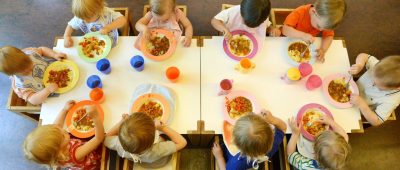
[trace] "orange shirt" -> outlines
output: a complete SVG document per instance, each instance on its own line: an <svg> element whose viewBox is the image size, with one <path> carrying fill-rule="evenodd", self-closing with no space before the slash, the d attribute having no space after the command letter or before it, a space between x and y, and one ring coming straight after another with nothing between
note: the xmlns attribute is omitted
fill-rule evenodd
<svg viewBox="0 0 400 170"><path fill-rule="evenodd" d="M320 33L320 31L312 26L311 23L311 18L309 12L309 11L312 6L312 4L308 4L310 5L304 5L297 8L287 16L284 22L284 24L292 27L300 31L311 34L311 35L316 36ZM323 30L322 32L322 36L325 37L330 36L334 36L334 31L332 30Z"/></svg>

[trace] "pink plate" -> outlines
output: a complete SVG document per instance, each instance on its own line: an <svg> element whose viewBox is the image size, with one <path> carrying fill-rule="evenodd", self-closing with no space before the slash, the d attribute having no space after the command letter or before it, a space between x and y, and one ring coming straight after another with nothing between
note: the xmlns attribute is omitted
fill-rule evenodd
<svg viewBox="0 0 400 170"><path fill-rule="evenodd" d="M239 150L235 144L233 144L232 132L233 130L233 125L226 121L223 121L223 140L225 144L225 145L230 153L230 154L234 156L235 155L240 152L239 151Z"/></svg>
<svg viewBox="0 0 400 170"><path fill-rule="evenodd" d="M325 78L323 81L322 87L323 93L327 98L329 102L333 105L338 108L348 108L352 107L352 104L350 102L342 103L339 102L333 99L330 95L328 91L328 87L330 82L336 79L343 78L343 77L345 78L345 82L347 82L350 77L349 76L349 75L338 73L337 74L333 74L326 77ZM350 90L351 90L353 94L359 95L359 92L357 84L353 81L355 80L351 80L350 83Z"/></svg>
<svg viewBox="0 0 400 170"><path fill-rule="evenodd" d="M255 97L247 92L243 91L232 91L224 98L222 107L224 119L225 120L231 124L234 125L236 121L238 118L235 119L230 117L226 107L226 99L227 98L230 100L232 100L237 97L239 97L241 96L246 98L250 100L252 104L253 110L252 108L253 113L259 114L261 109L260 108L257 102Z"/></svg>
<svg viewBox="0 0 400 170"><path fill-rule="evenodd" d="M162 61L167 59L172 56L173 52L174 53L177 46L177 41L175 38L173 33L169 31L162 29L153 29L155 30L151 30L151 34L160 34L165 36L168 38L170 45L169 49L168 50L165 54L159 56L155 56L151 54L149 50L147 48L147 42L143 37L141 40L141 47L140 47L143 54L143 55L152 60L157 61Z"/></svg>
<svg viewBox="0 0 400 170"><path fill-rule="evenodd" d="M299 111L297 115L297 123L300 124L302 120L303 116L306 112L306 111L311 110L316 110L320 113L325 114L332 118L333 120L333 117L330 111L325 107L319 104L315 103L310 103L305 105L299 110ZM300 129L300 130L304 137L311 141L313 141L315 140L315 136L312 135L304 129L304 125L302 125Z"/></svg>
<svg viewBox="0 0 400 170"><path fill-rule="evenodd" d="M243 58L247 58L251 59L252 58L257 54L258 48L258 44L254 36L248 32L243 30L234 30L236 31L232 31L231 33L233 37L236 35L243 35L247 37L247 38L251 40L252 44L252 48L248 55L244 56L238 56L234 54L232 54L227 43L225 39L223 41L223 47L226 54L231 58L235 60L239 61Z"/></svg>

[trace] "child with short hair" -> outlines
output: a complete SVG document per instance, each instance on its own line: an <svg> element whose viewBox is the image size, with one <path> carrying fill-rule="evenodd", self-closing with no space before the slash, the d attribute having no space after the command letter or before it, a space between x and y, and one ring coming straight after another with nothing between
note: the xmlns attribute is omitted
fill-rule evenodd
<svg viewBox="0 0 400 170"><path fill-rule="evenodd" d="M271 9L271 5L269 0L242 0L241 4L222 11L215 16L211 21L212 26L217 30L223 33L225 40L229 41L232 36L231 31L238 30L244 30L254 35L257 40L258 44L263 44L267 31L270 36L280 36L281 34L280 30L272 27L271 23L268 19Z"/></svg>
<svg viewBox="0 0 400 170"><path fill-rule="evenodd" d="M64 46L67 48L73 46L73 41L71 35L74 30L80 29L83 33L87 33L99 31L102 35L107 35L111 38L113 45L111 46L115 47L118 41L118 30L116 29L123 27L127 22L121 13L114 11L106 6L106 2L103 0L72 0L72 12L75 16L69 21L64 34Z"/></svg>
<svg viewBox="0 0 400 170"><path fill-rule="evenodd" d="M154 122L152 118L145 113L137 112L130 115L124 114L122 119L118 124L114 125L110 131L106 134L106 138L104 142L104 145L113 150L117 151L119 156L123 157L140 164L143 167L160 168L167 164L170 159L172 154L184 148L187 143L184 137L172 129L166 126L161 122ZM159 138L157 130L162 132L172 140L170 141Z"/></svg>
<svg viewBox="0 0 400 170"><path fill-rule="evenodd" d="M251 168L258 169L260 163L266 161L274 155L279 148L279 146L282 142L286 131L286 124L280 119L274 116L268 111L262 110L261 115L250 114L243 116L237 120L233 128L233 143L237 146L240 151L238 154L234 155L230 154L225 145L221 148L220 144L214 143L212 150L213 154L216 158L219 169L238 169L243 170Z"/></svg>
<svg viewBox="0 0 400 170"><path fill-rule="evenodd" d="M68 101L52 125L43 125L38 127L27 136L23 144L23 149L25 157L29 160L41 164L45 165L52 169L58 167L65 168L89 170L96 170L100 168L101 152L101 147L97 147L103 142L104 136L104 130L102 121L96 110L95 106L91 106L84 108L87 110L88 116L94 121L95 136L87 142L85 142L80 139L71 139L67 131L63 129L64 122L68 111L72 108L76 101Z"/></svg>
<svg viewBox="0 0 400 170"><path fill-rule="evenodd" d="M398 55L386 57L379 61L378 59L373 56L363 53L362 53L357 56L355 64L351 66L349 73L355 75L362 71L365 65L367 71L358 79L357 84L361 95L352 94L350 98L350 102L360 109L361 113L366 119L369 122L374 126L378 126L388 119L391 113L397 108L400 103L400 56Z"/></svg>
<svg viewBox="0 0 400 170"><path fill-rule="evenodd" d="M54 61L54 59L59 60L65 59L67 58L66 54L54 51L46 47L28 48L21 50L15 47L11 46L5 46L0 48L0 72L2 72L10 77L12 81L12 87L14 91L19 97L32 104L37 105L43 103L51 93L53 93L59 88L56 83L51 83L45 88L42 80L46 69L50 63Z"/></svg>
<svg viewBox="0 0 400 170"><path fill-rule="evenodd" d="M346 5L345 0L316 0L314 4L310 4L301 6L297 8L287 16L283 26L282 33L288 37L299 38L309 43L313 43L317 35L322 32L322 40L321 45L317 51L317 59L323 63L325 59L325 53L329 48L332 42L334 34L333 30L340 24L345 14L346 10Z"/></svg>
<svg viewBox="0 0 400 170"><path fill-rule="evenodd" d="M182 43L185 47L189 47L191 44L193 33L193 28L191 23L185 15L176 5L176 0L149 0L150 7L150 11L146 13L146 15L136 22L135 27L140 33L135 43L135 48L140 49L140 44L142 37L148 40L152 38L151 35L151 29L165 29L173 33L178 42L182 34L182 30L178 22L182 24L185 30L185 37L182 41Z"/></svg>
<svg viewBox="0 0 400 170"><path fill-rule="evenodd" d="M331 169L335 170L338 169L342 169L345 165L349 157L350 150L350 146L348 143L348 136L346 132L337 123L332 120L329 116L323 115L318 121L322 123L330 126L333 130L327 130L321 133L316 137L311 150L314 150L314 155L315 159L307 157L303 155L296 151L296 144L300 137L300 129L302 124L297 125L296 119L292 117L289 120L289 125L292 130L292 135L288 143L287 148L287 153L289 158L289 163L297 169L308 169Z"/></svg>

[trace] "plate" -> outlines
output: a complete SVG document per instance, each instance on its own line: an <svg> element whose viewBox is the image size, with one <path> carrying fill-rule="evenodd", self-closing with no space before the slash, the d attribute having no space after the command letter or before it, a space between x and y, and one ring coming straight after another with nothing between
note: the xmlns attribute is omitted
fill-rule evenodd
<svg viewBox="0 0 400 170"><path fill-rule="evenodd" d="M337 79L344 78L345 78L345 82L346 84L350 77L350 76L345 74L337 73L338 74L333 74L328 76L324 78L322 85L323 94L327 97L328 101L333 105L338 108L349 108L353 106L350 102L342 103L335 100L331 97L328 91L328 87L330 82ZM359 92L357 84L353 81L355 80L350 80L350 88L349 86L350 92L351 90L353 94L359 95Z"/></svg>
<svg viewBox="0 0 400 170"><path fill-rule="evenodd" d="M309 111L315 111L321 114L325 114L332 118L333 120L333 117L330 111L325 107L319 104L315 103L311 103L303 106L299 111L297 115L297 123L299 123L302 121L303 115L304 114ZM314 136L308 132L304 129L304 125L302 125L300 129L301 132L305 138L311 141L313 141L315 140L315 136Z"/></svg>
<svg viewBox="0 0 400 170"><path fill-rule="evenodd" d="M235 144L233 144L232 132L233 130L233 125L226 121L223 121L223 140L225 144L225 145L230 153L230 154L234 156L239 153L239 150Z"/></svg>
<svg viewBox="0 0 400 170"><path fill-rule="evenodd" d="M73 62L69 60L64 60L60 61L57 61L50 64L46 69L42 80L45 87L47 87L50 83L46 82L49 80L50 75L50 71L61 71L59 70L68 69L72 71L69 71L68 76L70 79L67 86L62 88L60 88L54 93L65 93L73 89L77 83L79 79L79 69L77 65Z"/></svg>
<svg viewBox="0 0 400 170"><path fill-rule="evenodd" d="M251 50L247 55L241 56L236 55L232 53L230 49L226 40L224 38L223 43L223 48L226 54L231 58L235 60L239 61L244 58L248 58L250 59L254 57L257 53L258 49L258 45L257 41L253 35L246 31L242 30L236 30L231 32L232 36L232 39L236 38L240 36L248 40L250 40L250 50Z"/></svg>
<svg viewBox="0 0 400 170"><path fill-rule="evenodd" d="M110 51L112 46L112 42L109 36L107 35L103 35L98 32L91 32L89 33L84 35L79 41L78 45L77 49L78 51L78 55L83 59L88 62L96 62L100 60L101 59L106 58ZM95 57L91 58L87 56L83 53L83 49L81 45L79 45L79 43L83 42L84 40L84 38L89 38L92 37L96 37L97 39L105 41L105 46L102 53L98 55L94 55L94 56Z"/></svg>
<svg viewBox="0 0 400 170"><path fill-rule="evenodd" d="M289 51L290 44L291 45L295 43L301 43L307 46L307 45L304 41L300 40L296 40L296 39L294 40L290 40L288 43L288 45L286 49L285 50L286 57L289 63L294 66L298 67L301 63L298 62L293 60L290 56ZM316 56L317 54L318 53L314 52L314 46L312 43L309 48L311 57L309 61L307 62L312 65L313 64L314 64L316 60Z"/></svg>
<svg viewBox="0 0 400 170"><path fill-rule="evenodd" d="M224 101L222 106L224 119L225 120L231 124L234 125L237 119L240 119L238 118L231 118L227 110L226 105L226 98L230 100L235 99L233 98L239 97L241 96L246 98L249 99L252 105L252 112L257 114L260 113L261 110L258 103L257 102L255 97L247 92L243 91L233 91L224 97L227 97L222 101Z"/></svg>
<svg viewBox="0 0 400 170"><path fill-rule="evenodd" d="M168 102L165 98L165 97L159 94L153 93L149 93L140 96L136 99L131 109L131 111L132 113L137 112L139 111L141 106L146 102L151 101L156 102L162 106L163 112L163 113L160 119L162 122L167 123L170 115L170 106Z"/></svg>
<svg viewBox="0 0 400 170"><path fill-rule="evenodd" d="M151 35L155 34L160 37L165 36L169 41L169 45L170 45L168 50L165 54L158 56L156 56L152 55L147 47L148 41L146 40L142 37L141 41L141 45L140 47L142 52L144 56L152 60L157 61L162 61L167 59L172 56L172 55L175 51L177 46L177 41L173 33L167 30L161 29L153 29L155 30L151 30Z"/></svg>
<svg viewBox="0 0 400 170"><path fill-rule="evenodd" d="M104 114L103 110L100 105L96 102L88 100L84 100L77 103L68 111L66 118L66 126L67 126L70 133L74 136L80 138L87 138L92 136L95 134L95 130L93 127L91 130L87 131L82 131L75 129L73 125L72 124L73 114L78 110L84 107L84 106L95 105L98 113L103 122L104 120Z"/></svg>

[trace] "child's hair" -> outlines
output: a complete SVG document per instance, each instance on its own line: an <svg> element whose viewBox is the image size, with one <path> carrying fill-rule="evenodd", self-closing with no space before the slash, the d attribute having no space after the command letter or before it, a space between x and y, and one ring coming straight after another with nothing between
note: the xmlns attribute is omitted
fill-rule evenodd
<svg viewBox="0 0 400 170"><path fill-rule="evenodd" d="M399 54L394 56L390 56L386 57L376 64L373 71L374 76L380 79L385 86L391 88L399 88L400 86L400 58Z"/></svg>
<svg viewBox="0 0 400 170"><path fill-rule="evenodd" d="M12 75L23 72L24 70L32 64L32 62L28 55L27 56L24 52L17 48L12 46L5 46L0 48L0 71L3 72L8 75Z"/></svg>
<svg viewBox="0 0 400 170"><path fill-rule="evenodd" d="M314 4L315 9L317 14L324 19L325 22L323 26L324 29L335 29L341 22L346 12L346 5L345 0L317 0Z"/></svg>
<svg viewBox="0 0 400 170"><path fill-rule="evenodd" d="M155 135L155 130L156 130L154 121L147 114L140 112L136 112L131 115L121 124L118 137L123 148L127 151L131 153L139 154L152 146L154 141Z"/></svg>
<svg viewBox="0 0 400 170"><path fill-rule="evenodd" d="M316 157L316 159L321 167L327 169L342 169L345 165L349 157L348 156L351 150L350 146L346 141L343 136L340 135L332 131L328 130L329 131L325 131L318 136L315 141L314 145L314 149Z"/></svg>
<svg viewBox="0 0 400 170"><path fill-rule="evenodd" d="M265 21L268 17L271 9L271 5L269 0L242 0L240 8L241 16L243 17L245 25L251 28L253 28L257 27Z"/></svg>
<svg viewBox="0 0 400 170"><path fill-rule="evenodd" d="M149 0L150 8L151 11L156 14L161 16L162 15L164 14L169 10L173 11L176 5L176 0ZM167 5L170 8L166 8Z"/></svg>
<svg viewBox="0 0 400 170"><path fill-rule="evenodd" d="M103 17L104 9L105 11L106 4L104 0L73 0L72 5L72 13L77 17L81 19L89 19L96 15L100 17Z"/></svg>
<svg viewBox="0 0 400 170"><path fill-rule="evenodd" d="M257 115L253 114L249 114L242 117L237 120L234 126L233 131L233 138L234 142L240 150L242 155L247 155L250 159L259 157L260 156L265 155L268 151L272 149L273 141L273 133L271 128L269 124L261 117Z"/></svg>
<svg viewBox="0 0 400 170"><path fill-rule="evenodd" d="M26 159L33 161L40 164L44 164L52 167L57 166L58 162L63 159L60 154L61 146L65 139L64 133L59 128L54 125L44 125L38 127L29 134L26 138L23 144L23 149Z"/></svg>

